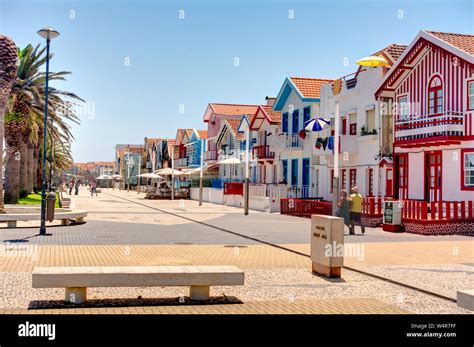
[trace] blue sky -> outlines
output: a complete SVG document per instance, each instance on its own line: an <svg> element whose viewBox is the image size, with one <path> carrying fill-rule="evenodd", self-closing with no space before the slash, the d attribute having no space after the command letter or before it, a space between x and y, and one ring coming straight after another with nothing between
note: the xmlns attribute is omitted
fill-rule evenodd
<svg viewBox="0 0 474 347"><path fill-rule="evenodd" d="M81 114L82 125L72 127L76 140L73 147L75 161L113 160L115 143L142 143L144 137L174 137L177 127L205 128L202 117L208 102L263 103L266 95L276 95L286 76L334 78L351 73L356 69L355 61L392 43L408 44L421 29L466 33L473 33L473 0L419 1L216 1L137 1L94 1L90 0L66 1L0 0L0 32L13 38L19 46L41 43L41 38L35 33L40 27L51 26L61 32L61 36L52 42L52 52L56 55L51 63L51 71L67 70L73 72L67 82L54 85L74 92L89 102ZM343 63L346 56L350 60L347 67ZM240 64L235 67L236 57Z"/></svg>

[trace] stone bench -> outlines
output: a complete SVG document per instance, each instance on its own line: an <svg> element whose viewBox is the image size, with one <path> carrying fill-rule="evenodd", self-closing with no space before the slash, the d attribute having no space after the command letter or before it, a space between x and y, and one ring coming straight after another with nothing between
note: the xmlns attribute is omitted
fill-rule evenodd
<svg viewBox="0 0 474 347"><path fill-rule="evenodd" d="M16 228L17 224L17 221L24 221L41 220L40 207L34 206L18 206L6 205L5 211L8 213L4 214L0 214L0 222L6 222L8 228ZM63 208L55 208L55 220L61 220L61 225L69 225L72 219L78 224L84 222L84 218L88 216L88 212L84 210L73 209Z"/></svg>
<svg viewBox="0 0 474 347"><path fill-rule="evenodd" d="M209 300L210 285L224 286L244 284L244 274L242 270L234 266L104 266L96 266L86 267L35 267L32 276L32 288L66 288L65 293L66 301L78 304L85 302L87 297L87 287L140 287L163 286L190 286L190 299L195 300Z"/></svg>
<svg viewBox="0 0 474 347"><path fill-rule="evenodd" d="M474 311L474 289L469 289L471 290L461 290L457 291L457 304L458 306L469 310Z"/></svg>

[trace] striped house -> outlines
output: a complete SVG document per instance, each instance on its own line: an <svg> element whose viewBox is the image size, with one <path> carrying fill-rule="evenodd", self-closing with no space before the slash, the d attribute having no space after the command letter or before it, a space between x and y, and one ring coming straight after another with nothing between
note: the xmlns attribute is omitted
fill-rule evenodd
<svg viewBox="0 0 474 347"><path fill-rule="evenodd" d="M394 198L404 201L404 224L407 231L427 233L465 233L474 230L472 204L474 196L474 36L461 34L427 31L421 31L412 42L394 66L388 71L375 95L380 102L382 116L393 117L394 129L393 159L394 169ZM441 221L450 221L451 227L447 228Z"/></svg>

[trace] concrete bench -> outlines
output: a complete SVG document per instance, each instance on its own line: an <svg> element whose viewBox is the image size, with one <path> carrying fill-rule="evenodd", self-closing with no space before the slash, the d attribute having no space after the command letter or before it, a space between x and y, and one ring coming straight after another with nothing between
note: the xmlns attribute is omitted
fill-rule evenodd
<svg viewBox="0 0 474 347"><path fill-rule="evenodd" d="M458 306L469 310L474 311L474 289L469 289L471 290L461 290L457 291L457 304Z"/></svg>
<svg viewBox="0 0 474 347"><path fill-rule="evenodd" d="M4 214L0 214L0 222L7 222L7 228L16 228L17 224L17 221L24 221L41 220L40 206L26 206L6 205L5 210L8 213ZM73 209L63 208L55 208L55 220L61 220L61 225L69 225L72 219L78 224L84 222L84 218L88 216L88 212L84 210Z"/></svg>
<svg viewBox="0 0 474 347"><path fill-rule="evenodd" d="M234 266L121 266L89 267L35 267L32 276L32 288L66 288L65 293L66 301L78 304L86 301L87 295L87 287L140 287L163 286L190 286L190 299L195 300L209 300L210 285L226 286L231 285L244 285L244 274L242 270Z"/></svg>

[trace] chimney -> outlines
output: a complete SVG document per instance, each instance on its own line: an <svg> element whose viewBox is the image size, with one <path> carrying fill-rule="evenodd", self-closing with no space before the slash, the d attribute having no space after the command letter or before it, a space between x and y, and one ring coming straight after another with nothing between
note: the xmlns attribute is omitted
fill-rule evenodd
<svg viewBox="0 0 474 347"><path fill-rule="evenodd" d="M265 98L267 102L266 105L269 106L273 106L274 103L276 99L276 97L265 96L267 97Z"/></svg>

